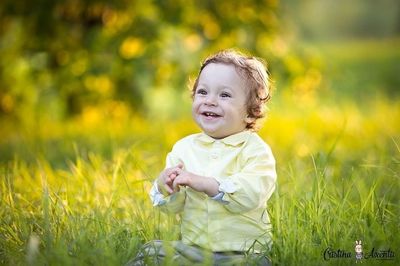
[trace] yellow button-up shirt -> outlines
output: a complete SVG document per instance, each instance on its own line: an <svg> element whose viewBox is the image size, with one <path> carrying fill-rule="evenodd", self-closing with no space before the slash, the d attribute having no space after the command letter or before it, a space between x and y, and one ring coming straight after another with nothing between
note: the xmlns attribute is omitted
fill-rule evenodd
<svg viewBox="0 0 400 266"><path fill-rule="evenodd" d="M164 198L159 192L155 183L150 193L155 206L159 206L164 211L181 214L181 229L182 241L186 244L199 246L214 251L245 251L252 248L256 251L260 250L261 245L269 245L271 226L266 207L266 203L274 190L276 180L275 161L270 148L256 133L249 131L244 131L219 140L214 139L203 133L191 135L179 140L167 156L166 167L173 167L180 163L184 165L184 169L197 175L213 177L220 183L219 190L224 193L222 199L216 200L188 187Z"/></svg>

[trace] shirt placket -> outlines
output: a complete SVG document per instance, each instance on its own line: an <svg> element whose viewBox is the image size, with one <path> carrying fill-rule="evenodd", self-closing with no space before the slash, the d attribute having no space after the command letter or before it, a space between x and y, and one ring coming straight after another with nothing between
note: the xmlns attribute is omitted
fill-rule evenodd
<svg viewBox="0 0 400 266"><path fill-rule="evenodd" d="M224 144L220 141L216 140L212 145L209 155L209 166L207 170L207 176L214 177L215 173L219 171L215 171L220 167L219 164L221 159L222 153L222 149ZM207 201L207 219L209 219L207 225L208 225L207 232L207 238L209 245L210 246L211 246L216 243L212 243L213 236L209 233L213 231L208 227L213 224L213 221L210 221L211 218L209 214L210 213L210 209L213 205L211 203L209 198Z"/></svg>

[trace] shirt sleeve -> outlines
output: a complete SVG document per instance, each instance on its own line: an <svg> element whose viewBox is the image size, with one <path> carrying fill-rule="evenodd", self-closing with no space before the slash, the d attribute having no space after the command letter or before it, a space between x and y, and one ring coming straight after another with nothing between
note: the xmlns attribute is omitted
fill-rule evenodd
<svg viewBox="0 0 400 266"><path fill-rule="evenodd" d="M156 182L154 182L152 187L149 193L153 206L158 207L164 212L177 213L183 210L183 208L186 196L186 188L181 187L180 191L167 196L164 196L159 190ZM167 155L166 162L166 168L172 167L182 163L174 153L174 150Z"/></svg>
<svg viewBox="0 0 400 266"><path fill-rule="evenodd" d="M236 213L245 212L264 206L272 194L275 189L276 177L275 160L269 147L261 146L249 149L243 159L244 161L244 165L241 170L241 171L225 178L218 177L216 178L220 185L219 191L224 192L224 194L221 201L225 203L224 207L231 212Z"/></svg>
<svg viewBox="0 0 400 266"><path fill-rule="evenodd" d="M153 206L160 206L165 204L166 202L164 198L166 197L159 191L158 186L156 181L154 181L154 182L151 189L149 193L149 195L153 204Z"/></svg>

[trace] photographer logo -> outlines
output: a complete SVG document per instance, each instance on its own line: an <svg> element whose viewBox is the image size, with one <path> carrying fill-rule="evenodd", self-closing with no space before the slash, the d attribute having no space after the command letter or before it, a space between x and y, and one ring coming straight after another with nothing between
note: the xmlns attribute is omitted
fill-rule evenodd
<svg viewBox="0 0 400 266"><path fill-rule="evenodd" d="M327 247L323 252L323 259L326 261L340 259L355 259L355 263L361 263L365 260L395 260L395 252L389 248L385 249L378 249L374 247L368 252L363 252L363 244L361 240L355 240L354 252L343 249L336 249L331 247ZM364 251L365 249L365 242L364 244Z"/></svg>

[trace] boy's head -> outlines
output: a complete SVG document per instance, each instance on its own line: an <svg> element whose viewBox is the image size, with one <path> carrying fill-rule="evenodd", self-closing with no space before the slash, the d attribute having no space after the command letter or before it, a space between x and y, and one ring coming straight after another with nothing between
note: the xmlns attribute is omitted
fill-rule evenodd
<svg viewBox="0 0 400 266"><path fill-rule="evenodd" d="M220 105L222 109L227 108L238 115L230 118L229 123L236 122L240 123L240 127L225 130L225 134L210 135L217 138L224 137L240 131L239 128L255 130L257 120L263 117L265 112L264 105L270 98L271 89L269 79L265 65L258 59L254 57L244 55L238 52L230 50L225 50L209 57L203 62L198 76L195 81L192 91L193 103L193 116L202 129L206 131L201 122L201 118L208 118L204 122L215 124L220 120L216 119L212 120L212 116L204 117L204 110L210 111ZM220 110L217 117L215 113L213 118L226 118L223 116L224 110ZM215 93L214 103L211 104L210 99ZM231 127L226 120L224 127ZM199 113L196 115L196 108ZM224 91L225 87L229 91ZM234 89L230 93L229 89ZM231 95L226 96L226 92Z"/></svg>

